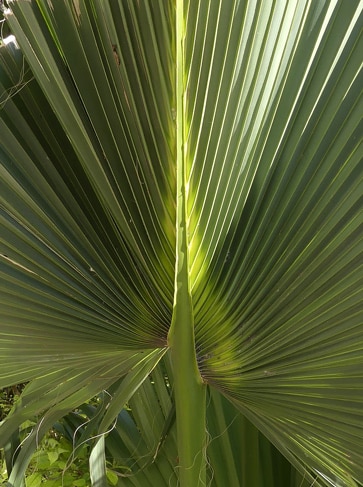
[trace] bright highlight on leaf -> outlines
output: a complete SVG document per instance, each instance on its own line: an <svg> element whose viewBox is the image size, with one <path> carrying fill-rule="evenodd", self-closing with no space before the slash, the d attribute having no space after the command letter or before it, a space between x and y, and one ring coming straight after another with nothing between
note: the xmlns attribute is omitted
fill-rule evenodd
<svg viewBox="0 0 363 487"><path fill-rule="evenodd" d="M17 406L0 427L0 446L8 449L9 486L18 487L41 437L66 414L63 424L79 428L71 442L93 444L89 470L93 485L141 485L291 486L326 485L353 487L363 482L362 188L362 6L360 1L171 1L17 0L4 6L3 36L13 35L17 41L0 43L0 387L29 381ZM20 447L15 440L20 424L36 416L38 424ZM98 408L84 403L101 392Z"/></svg>

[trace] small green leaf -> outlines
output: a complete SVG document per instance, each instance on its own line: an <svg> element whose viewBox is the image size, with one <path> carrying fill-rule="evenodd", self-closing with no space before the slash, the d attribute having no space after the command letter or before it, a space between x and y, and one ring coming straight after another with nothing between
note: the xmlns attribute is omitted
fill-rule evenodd
<svg viewBox="0 0 363 487"><path fill-rule="evenodd" d="M86 485L86 483L85 479L81 479L77 480L74 480L73 483L74 487L82 487Z"/></svg>
<svg viewBox="0 0 363 487"><path fill-rule="evenodd" d="M107 470L107 479L109 483L113 486L116 486L118 482L118 478L117 474L116 474L112 471L111 470Z"/></svg>
<svg viewBox="0 0 363 487"><path fill-rule="evenodd" d="M32 474L28 476L28 477L26 480L26 487L38 487L42 482L42 477L41 473L37 472L36 472Z"/></svg>
<svg viewBox="0 0 363 487"><path fill-rule="evenodd" d="M50 464L51 465L55 462L56 462L59 456L59 455L58 451L48 451L47 453Z"/></svg>

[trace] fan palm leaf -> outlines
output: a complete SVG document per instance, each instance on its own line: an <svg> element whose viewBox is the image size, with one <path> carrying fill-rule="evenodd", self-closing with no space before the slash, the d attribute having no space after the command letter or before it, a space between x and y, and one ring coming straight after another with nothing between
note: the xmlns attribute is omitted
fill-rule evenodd
<svg viewBox="0 0 363 487"><path fill-rule="evenodd" d="M362 4L357 1L216 2L78 1L54 2L18 0L3 8L5 20L17 40L0 47L0 124L0 290L0 387L30 380L17 407L2 424L0 446L7 446L24 420L37 415L38 423L19 450L8 482L20 487L25 469L42 435L59 419L101 391L105 391L98 413L84 406L91 423L81 431L79 442L96 440L90 458L92 485L107 485L105 462L119 449L129 457L126 476L115 470L119 485L226 485L279 485L292 475L288 465L261 433L302 473L293 482L314 482L351 487L363 481L362 312L362 69ZM256 465L243 449L243 473L239 471L235 429L254 446ZM131 412L119 412L130 401ZM263 479L258 472L261 465L267 470ZM155 429L149 424L155 411ZM227 467L220 466L223 453ZM208 428L213 436L208 446Z"/></svg>

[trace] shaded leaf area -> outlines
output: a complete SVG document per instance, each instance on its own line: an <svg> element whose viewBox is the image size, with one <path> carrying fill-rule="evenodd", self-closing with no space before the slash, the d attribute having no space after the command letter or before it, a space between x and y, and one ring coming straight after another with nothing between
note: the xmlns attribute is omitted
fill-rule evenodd
<svg viewBox="0 0 363 487"><path fill-rule="evenodd" d="M80 368L64 366L55 372L49 372L32 381L28 384L11 412L1 426L0 447L9 452L7 461L10 485L14 487L21 487L23 477L30 461L43 437L57 421L84 402L98 394L100 390L111 388L112 394L108 393L108 397L114 401L107 411L101 409L102 414L96 419L102 435L108 430L109 424L133 395L155 367L164 352L157 350L148 354L136 354L127 361L121 361L122 356L115 357L109 354L107 364L105 352L99 360L93 357L93 366L85 367L84 358ZM27 436L19 443L18 429L26 420L34 417L39 418Z"/></svg>
<svg viewBox="0 0 363 487"><path fill-rule="evenodd" d="M16 33L23 50L2 48L1 79L3 87L1 118L1 228L2 308L5 324L2 332L11 339L11 330L14 323L24 328L24 341L31 328L35 336L49 335L49 323L53 322L52 335L68 333L68 338L140 348L164 345L171 317L174 269L174 201L172 93L172 73L169 67L171 50L170 10L165 4L155 13L154 26L147 7L136 12L132 3L95 12L91 4L82 4L81 13L57 2L54 11L45 1L43 6L32 3L13 4L18 16L24 22L23 29ZM159 58L159 69L150 71L148 48ZM33 41L42 53L30 70L23 54L34 63ZM123 46L118 55L120 64L115 63L114 44ZM15 32L19 27L14 16L9 14ZM68 24L67 36L58 30ZM47 20L47 31L39 9ZM31 30L34 22L40 31ZM155 93L156 84L164 87ZM19 346L21 332L19 328L17 342ZM149 23L148 30L140 25ZM162 96L163 104L156 97Z"/></svg>
<svg viewBox="0 0 363 487"><path fill-rule="evenodd" d="M46 432L44 440L39 437L33 457L27 470L26 481L31 485L57 485L62 482L66 485L73 485L85 478L89 480L87 472L89 457L91 478L107 479L109 485L130 486L178 485L178 460L175 415L171 372L167 362L162 360L148 378L129 399L126 405L108 425L114 411L104 423L105 412L114 405L121 382L112 386L98 395L93 400L83 404L54 424L50 433ZM260 432L218 392L210 390L208 395L207 422L208 439L205 452L208 456L208 486L224 486L227 480L229 486L253 485L257 487L309 487L308 474L300 475ZM37 423L28 421L19 435L24 438L42 423L42 415Z"/></svg>
<svg viewBox="0 0 363 487"><path fill-rule="evenodd" d="M168 375L166 389L159 373L165 374L165 369L160 363L149 381L145 381L128 404L128 409L121 412L112 426L112 430L105 440L104 454L108 468L118 477L120 486L136 485L141 487L159 485L178 485L178 459L176 439L175 410L173 406L173 391L169 389L173 379ZM210 390L207 412L207 426L208 438L205 453L208 459L207 484L213 486L225 486L227 481L231 487L238 487L242 485L253 485L257 487L279 486L284 487L309 487L311 483L308 473L300 475L263 435L218 392Z"/></svg>
<svg viewBox="0 0 363 487"><path fill-rule="evenodd" d="M363 183L362 146L363 75L361 68L362 36L362 6L357 3L278 2L267 5L255 2L189 2L187 10L186 45L187 84L186 115L186 155L189 159L189 205L191 265L197 348L201 373L205 380L225 394L274 442L295 465L303 460L331 484L354 485L354 479L363 479L363 409L362 378L363 362L362 305L362 205Z"/></svg>

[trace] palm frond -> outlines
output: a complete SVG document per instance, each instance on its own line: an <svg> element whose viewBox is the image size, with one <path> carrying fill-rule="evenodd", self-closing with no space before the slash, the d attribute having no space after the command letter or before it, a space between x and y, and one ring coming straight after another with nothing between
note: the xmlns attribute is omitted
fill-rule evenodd
<svg viewBox="0 0 363 487"><path fill-rule="evenodd" d="M225 430L235 412L237 430L259 448L259 465L243 459L244 473L238 471L234 436L229 431L224 439L212 441L207 450L215 471L208 479L220 486L224 474L231 484L261 482L258 471L262 463L271 482L311 482L352 487L363 480L363 435L362 232L362 69L362 2L280 2L155 2L124 0L116 2L78 1L56 2L19 0L3 11L19 46L0 46L0 320L0 386L31 380L17 408L1 426L1 443L10 442L20 422L31 415L42 415L37 426L22 448L10 477L18 484L40 436L59 418L103 389L109 391L101 416L91 423L100 438L90 458L94 484L105 483L104 461L114 448L103 436L127 400L132 401L132 428L124 434L120 425L110 435L129 455L138 440L151 460L175 399L166 388L160 360L169 347L174 370L167 375L175 382L177 430L164 440L169 443L160 466L136 461L140 472L119 485L148 485L147 471L155 471L154 485L189 469L190 464L175 465L175 450L183 450L180 438L186 422L205 439L205 413L214 436ZM247 420L260 430L301 473L291 481L286 461L278 474L271 465L273 448ZM146 398L162 413L153 432ZM219 451L228 451L228 474L221 467ZM205 406L207 386L212 388L209 411ZM182 407L191 385L197 393ZM185 452L195 464L195 452L187 445ZM152 386L146 377L152 370L157 378ZM197 469L191 478L202 484ZM193 412L194 405L199 407L200 422ZM91 439L91 426L83 435Z"/></svg>
<svg viewBox="0 0 363 487"><path fill-rule="evenodd" d="M345 4L290 2L274 4L201 2L196 6L189 5L187 31L188 95L186 113L188 131L190 245L197 348L202 377L227 395L297 465L300 458L335 483L339 478L347 485L354 485L353 477L362 480L362 378L363 348L361 295L362 291L362 198L363 180L361 160L362 135L361 8L356 2Z"/></svg>
<svg viewBox="0 0 363 487"><path fill-rule="evenodd" d="M48 94L49 107L34 79L20 94L31 101L24 116L22 101L18 110L12 100L7 101L4 108L9 125L1 128L7 142L2 158L5 165L2 187L3 222L9 231L2 255L32 271L32 278L51 280L38 268L41 259L53 276L58 273L58 281L63 287L54 291L73 296L89 309L94 302L98 314L102 303L117 324L110 328L131 328L138 310L146 328L149 320L150 343L165 341L173 295L173 240L174 236L172 178L168 164L172 142L154 135L155 128L147 121L149 134L136 123L141 107L130 110L125 100L124 83L132 84L135 96L135 83L127 67L116 64L109 36L95 45L90 43L95 37L108 35L104 23L94 24L88 11L77 12L63 4L46 13L49 23L55 14L57 19L68 18L69 32L54 43L57 32L43 30L38 23L40 12L36 4L14 4L26 24L20 28L12 13L9 18L19 30L18 42L24 43L23 49L41 88ZM99 82L85 89L86 100L78 94L85 90L75 84L87 78L72 70L87 66L104 79L109 79L109 86ZM91 111L96 99L106 117L95 127ZM144 87L143 96L154 111L163 109L152 100L154 95ZM135 52L123 53L130 62L143 62L143 51ZM85 66L80 66L77 52L83 41L89 50L83 57ZM57 134L57 144L51 150L45 137L50 133ZM137 20L136 13L128 12L129 29ZM160 147L153 148L139 137L154 139ZM164 332L152 331L153 323L164 323ZM10 168L14 160L19 161L16 175ZM30 43L35 42L42 54L36 55ZM57 121L52 114L52 109L62 113ZM33 143L40 131L44 134L38 144ZM152 120L158 124L159 113L153 113ZM32 23L37 23L39 32L31 28ZM143 42L148 43L153 30ZM19 76L19 67L13 79ZM92 62L86 58L93 55Z"/></svg>

